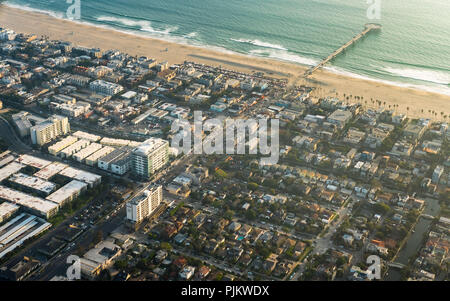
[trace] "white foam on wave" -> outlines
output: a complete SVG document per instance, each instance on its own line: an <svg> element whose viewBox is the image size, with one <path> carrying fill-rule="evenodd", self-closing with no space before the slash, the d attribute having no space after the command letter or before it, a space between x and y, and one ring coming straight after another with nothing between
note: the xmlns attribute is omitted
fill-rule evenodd
<svg viewBox="0 0 450 301"><path fill-rule="evenodd" d="M274 59L288 62L292 62L300 64L305 65L311 66L317 63L315 60L299 56L288 52L289 51L277 50L252 50L248 52L252 55L262 57L266 57Z"/></svg>
<svg viewBox="0 0 450 301"><path fill-rule="evenodd" d="M450 88L442 85L450 85L450 75L441 72L412 69L405 69L385 68L385 71L398 76L435 83L432 85L420 85L397 82L373 78L331 66L329 67L324 67L324 69L333 73L364 80L386 84L399 87L409 88L441 94L450 96ZM193 32L183 36L174 36L169 34L179 28L176 27L168 27L164 30L156 30L151 27L151 23L147 21L136 21L123 18L124 19L109 17L99 17L112 22L116 22L121 19L124 25L139 27L142 29L142 25L148 29L139 31L153 34L149 37L165 41L204 48L227 54L242 54L226 48L222 46L207 45L193 39L197 36L197 33ZM250 50L249 56L267 57L267 58L311 66L317 64L315 60L306 58L290 53L282 46L269 44L273 46L278 46L284 49L275 48L272 50ZM139 36L148 37L147 35L128 30L120 30L105 24L101 25L85 21L68 20L62 12L44 10L33 8L28 5L18 5L7 1L2 4L10 7L22 10L44 14L56 18L76 23L115 31L127 34L133 34ZM266 48L268 46L257 45ZM262 41L263 45L268 45Z"/></svg>
<svg viewBox="0 0 450 301"><path fill-rule="evenodd" d="M422 85L406 83L397 82L393 81L378 79L363 75L358 74L345 70L335 67L324 67L324 69L333 73L345 76L354 78L368 81L381 83L393 86L418 90L434 93L446 95L450 96L450 87L446 87L441 85L436 84L430 85Z"/></svg>
<svg viewBox="0 0 450 301"><path fill-rule="evenodd" d="M26 4L25 5L21 5L13 3L12 3L9 1L5 1L3 4L12 8L18 9L26 11L39 13L43 14L56 18L60 19L64 19L65 18L65 14L62 12L53 11L47 10L43 10L35 8L32 7Z"/></svg>
<svg viewBox="0 0 450 301"><path fill-rule="evenodd" d="M236 39L230 38L230 40L240 43L250 44L256 46L267 48L269 48L281 50L289 50L281 45L265 42L261 41L256 39L257 40L243 39Z"/></svg>
<svg viewBox="0 0 450 301"><path fill-rule="evenodd" d="M424 70L414 69L408 68L402 69L387 67L384 70L394 75L406 78L430 82L438 84L449 85L450 83L450 74L438 71Z"/></svg>
<svg viewBox="0 0 450 301"><path fill-rule="evenodd" d="M198 37L198 33L196 32L192 32L183 36L186 38L194 38Z"/></svg>
<svg viewBox="0 0 450 301"><path fill-rule="evenodd" d="M169 26L164 29L165 30L160 30L153 28L151 23L150 21L142 20L136 20L124 18L120 18L108 16L101 16L96 18L97 21L102 22L106 22L117 23L128 26L133 27L138 27L143 31L156 34L167 35L179 29L177 26Z"/></svg>

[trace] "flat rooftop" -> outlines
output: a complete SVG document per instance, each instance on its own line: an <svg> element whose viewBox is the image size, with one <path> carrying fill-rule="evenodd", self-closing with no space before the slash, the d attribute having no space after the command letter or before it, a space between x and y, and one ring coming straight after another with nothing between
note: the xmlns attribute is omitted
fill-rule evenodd
<svg viewBox="0 0 450 301"><path fill-rule="evenodd" d="M17 173L8 179L10 180L8 181L18 184L44 193L47 195L49 194L56 189L56 184L39 178L37 177L31 176L21 173Z"/></svg>
<svg viewBox="0 0 450 301"><path fill-rule="evenodd" d="M8 178L12 175L18 172L26 166L17 162L13 162L0 169L0 182Z"/></svg>
<svg viewBox="0 0 450 301"><path fill-rule="evenodd" d="M92 142L96 142L100 140L103 137L96 135L91 134L81 131L77 131L72 135L80 139L83 139L88 140Z"/></svg>
<svg viewBox="0 0 450 301"><path fill-rule="evenodd" d="M69 198L73 197L75 195L79 194L82 190L86 189L88 185L85 183L75 180L73 180L58 190L47 197L46 199L55 203L60 204Z"/></svg>
<svg viewBox="0 0 450 301"><path fill-rule="evenodd" d="M168 145L168 141L158 138L151 138L145 141L137 147L135 148L134 152L138 154L140 154L147 155L163 146Z"/></svg>
<svg viewBox="0 0 450 301"><path fill-rule="evenodd" d="M99 158L99 162L100 161L110 164L111 163L117 162L119 160L120 160L131 153L132 149L130 147L126 146L115 150L108 154Z"/></svg>
<svg viewBox="0 0 450 301"><path fill-rule="evenodd" d="M38 235L50 227L51 227L51 224L42 219L30 214L23 213L18 216L14 218L0 228L0 258L11 252L15 249L19 247L27 240L33 237Z"/></svg>
<svg viewBox="0 0 450 301"><path fill-rule="evenodd" d="M116 146L128 146L133 141L121 139L117 139L105 137L99 142L103 145Z"/></svg>
<svg viewBox="0 0 450 301"><path fill-rule="evenodd" d="M51 150L59 151L77 142L78 138L73 136L70 136L66 137L60 141L52 145L47 149Z"/></svg>
<svg viewBox="0 0 450 301"><path fill-rule="evenodd" d="M73 155L73 158L79 161L81 161L94 153L102 148L102 145L97 143L91 143L91 144L81 150Z"/></svg>
<svg viewBox="0 0 450 301"><path fill-rule="evenodd" d="M41 169L51 164L52 162L32 156L28 155L23 155L16 159L16 161L25 165L33 167L39 169Z"/></svg>
<svg viewBox="0 0 450 301"><path fill-rule="evenodd" d="M0 168L1 168L15 160L15 157L12 155L8 155L6 156L1 158L0 161Z"/></svg>
<svg viewBox="0 0 450 301"><path fill-rule="evenodd" d="M115 148L108 146L104 146L104 147L92 154L88 157L85 159L88 161L96 161L100 158L101 158L107 155L115 150Z"/></svg>
<svg viewBox="0 0 450 301"><path fill-rule="evenodd" d="M68 155L72 155L75 152L80 150L81 148L85 147L90 144L90 141L83 139L81 139L74 143L69 146L61 151L61 153Z"/></svg>
<svg viewBox="0 0 450 301"><path fill-rule="evenodd" d="M13 213L20 208L16 205L8 202L2 202L4 203L0 204L0 221L4 216L9 215Z"/></svg>
<svg viewBox="0 0 450 301"><path fill-rule="evenodd" d="M24 207L32 209L40 212L46 214L49 212L58 208L58 205L49 201L23 193L19 191L11 189L7 187L0 185L0 199L8 201Z"/></svg>
<svg viewBox="0 0 450 301"><path fill-rule="evenodd" d="M48 180L57 174L64 169L70 166L67 165L59 162L53 162L53 163L47 166L34 174L34 176L38 177L45 180Z"/></svg>
<svg viewBox="0 0 450 301"><path fill-rule="evenodd" d="M101 176L71 167L69 167L58 173L61 175L66 177L84 182L90 184L95 184L96 182L101 180Z"/></svg>

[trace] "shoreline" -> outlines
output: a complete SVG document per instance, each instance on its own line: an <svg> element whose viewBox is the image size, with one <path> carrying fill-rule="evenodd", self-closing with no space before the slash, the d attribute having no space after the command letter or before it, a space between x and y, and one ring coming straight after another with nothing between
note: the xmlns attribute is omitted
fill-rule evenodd
<svg viewBox="0 0 450 301"><path fill-rule="evenodd" d="M269 58L241 54L226 50L220 51L215 47L187 45L134 34L101 26L94 25L57 18L45 13L16 8L2 4L0 8L0 27L10 28L18 33L35 34L39 36L47 36L52 39L68 41L80 46L101 48L102 50L115 49L134 55L141 55L151 57L159 61L167 61L171 64L181 63L186 60L248 73L257 72L262 72L271 77L288 79L290 84L302 84L317 87L311 95L317 97L336 96L342 100L352 103L360 102L364 107L378 108L375 100L380 100L382 104L386 103L385 108L406 114L410 117L421 117L442 120L441 115L450 115L450 96L413 88L403 87L387 83L381 80L359 78L322 69L318 71L308 79L302 78L307 66ZM429 111L438 112L436 116Z"/></svg>

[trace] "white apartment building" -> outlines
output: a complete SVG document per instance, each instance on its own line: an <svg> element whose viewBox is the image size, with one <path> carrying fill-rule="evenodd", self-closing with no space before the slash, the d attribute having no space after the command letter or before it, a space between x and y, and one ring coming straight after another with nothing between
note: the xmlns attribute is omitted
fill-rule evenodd
<svg viewBox="0 0 450 301"><path fill-rule="evenodd" d="M154 173L161 168L168 162L169 156L169 145L168 141L162 139L156 138L150 138L134 149L132 153L132 171L134 175L140 178L148 178Z"/></svg>
<svg viewBox="0 0 450 301"><path fill-rule="evenodd" d="M90 89L98 93L105 94L111 96L117 94L125 89L120 85L102 80L96 80L90 83Z"/></svg>
<svg viewBox="0 0 450 301"><path fill-rule="evenodd" d="M126 205L127 218L131 223L136 224L140 223L151 215L160 204L162 200L162 185L154 185L147 188L149 189L135 197L130 201Z"/></svg>
<svg viewBox="0 0 450 301"><path fill-rule="evenodd" d="M46 144L50 142L57 137L63 135L67 135L70 131L70 125L67 117L57 115L53 115L53 116L43 122L36 125L30 128L31 139L33 144L37 144L41 146Z"/></svg>

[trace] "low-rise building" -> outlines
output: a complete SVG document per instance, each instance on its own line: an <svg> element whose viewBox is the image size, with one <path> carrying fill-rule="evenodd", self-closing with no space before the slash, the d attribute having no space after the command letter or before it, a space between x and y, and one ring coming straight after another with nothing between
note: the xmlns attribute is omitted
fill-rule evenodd
<svg viewBox="0 0 450 301"><path fill-rule="evenodd" d="M123 175L128 172L131 168L132 163L131 158L132 148L128 147L129 146L124 146L124 147L117 149L106 155L98 159L98 163L97 164L100 169L114 173L119 175Z"/></svg>
<svg viewBox="0 0 450 301"><path fill-rule="evenodd" d="M5 221L19 210L19 206L16 205L8 202L3 202L5 203L0 204L0 223L2 223Z"/></svg>
<svg viewBox="0 0 450 301"><path fill-rule="evenodd" d="M53 216L58 212L59 206L55 203L20 192L0 185L0 199L22 206L25 210L29 212L43 217L47 219Z"/></svg>
<svg viewBox="0 0 450 301"><path fill-rule="evenodd" d="M18 186L24 190L41 195L46 196L53 192L56 188L56 184L47 181L37 177L31 176L21 173L16 173L7 180L14 186Z"/></svg>
<svg viewBox="0 0 450 301"><path fill-rule="evenodd" d="M62 206L75 199L83 192L87 190L88 186L87 184L76 180L73 180L50 195L45 199L52 202L53 202L59 205L60 206Z"/></svg>

